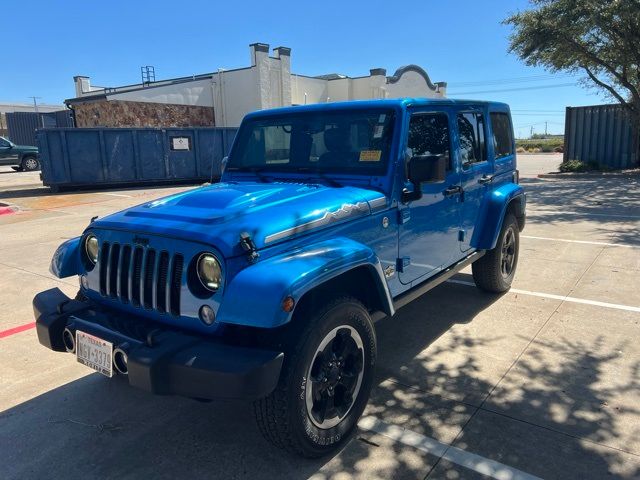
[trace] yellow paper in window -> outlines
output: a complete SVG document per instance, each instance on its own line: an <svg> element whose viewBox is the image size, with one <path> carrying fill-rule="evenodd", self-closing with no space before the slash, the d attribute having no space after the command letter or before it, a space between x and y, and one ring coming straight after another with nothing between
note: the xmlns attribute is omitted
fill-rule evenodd
<svg viewBox="0 0 640 480"><path fill-rule="evenodd" d="M376 162L380 161L381 157L381 150L363 150L360 152L359 161L362 162Z"/></svg>

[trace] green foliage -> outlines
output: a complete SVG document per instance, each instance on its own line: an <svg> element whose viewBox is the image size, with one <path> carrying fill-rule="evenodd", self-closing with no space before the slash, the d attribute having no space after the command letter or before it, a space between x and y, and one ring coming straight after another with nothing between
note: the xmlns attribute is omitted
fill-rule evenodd
<svg viewBox="0 0 640 480"><path fill-rule="evenodd" d="M564 144L564 138L562 136L543 139L528 139L530 140L520 139L516 139L516 149L521 148L525 151L536 152L536 151L546 153L551 152L562 151Z"/></svg>
<svg viewBox="0 0 640 480"><path fill-rule="evenodd" d="M560 164L559 168L560 172L567 173L567 172L578 173L592 171L596 170L600 170L600 165L596 162L585 162L578 160L569 160Z"/></svg>
<svg viewBox="0 0 640 480"><path fill-rule="evenodd" d="M637 122L640 116L640 0L530 0L533 8L510 16L503 22L515 27L510 39L510 51L516 54L529 65L546 67L552 71L567 71L585 74L591 82L624 105Z"/></svg>

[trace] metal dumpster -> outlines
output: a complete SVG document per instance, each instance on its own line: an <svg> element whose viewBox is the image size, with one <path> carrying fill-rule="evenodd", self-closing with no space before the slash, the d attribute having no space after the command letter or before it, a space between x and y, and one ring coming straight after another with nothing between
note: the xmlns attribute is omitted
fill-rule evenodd
<svg viewBox="0 0 640 480"><path fill-rule="evenodd" d="M49 186L55 191L61 188L88 186L112 186L126 184L155 184L217 180L221 174L221 160L230 150L237 128L204 127L200 128L56 128L39 130L37 136L42 172L41 178L45 186Z"/></svg>

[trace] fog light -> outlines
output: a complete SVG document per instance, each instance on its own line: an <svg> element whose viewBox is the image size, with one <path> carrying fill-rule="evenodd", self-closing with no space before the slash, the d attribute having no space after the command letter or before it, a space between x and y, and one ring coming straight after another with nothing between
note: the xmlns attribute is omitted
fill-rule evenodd
<svg viewBox="0 0 640 480"><path fill-rule="evenodd" d="M199 311L199 316L202 322L208 326L212 325L215 321L215 313L212 307L207 305L203 305Z"/></svg>

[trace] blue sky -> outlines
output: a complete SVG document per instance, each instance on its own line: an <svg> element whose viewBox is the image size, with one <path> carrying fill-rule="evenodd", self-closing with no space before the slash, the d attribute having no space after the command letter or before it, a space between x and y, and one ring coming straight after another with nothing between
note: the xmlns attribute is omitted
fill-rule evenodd
<svg viewBox="0 0 640 480"><path fill-rule="evenodd" d="M434 81L447 81L450 98L473 98L504 101L512 106L516 136L528 136L533 125L535 132L543 132L547 120L549 133L561 133L564 128L564 107L608 102L603 96L578 85L577 78L564 74L551 74L543 69L527 67L516 56L507 53L509 28L499 22L511 12L528 7L527 0L494 0L359 2L325 0L316 3L298 1L272 2L237 1L233 2L154 0L95 2L5 0L1 6L3 47L0 65L0 101L28 102L31 95L42 97L40 102L57 103L74 96L72 76L89 75L96 86L116 86L140 82L140 65L155 65L157 79L210 72L220 68L246 67L249 62L248 43L261 42L292 47L292 72L313 75L336 72L354 76L366 75L371 67L384 67L390 75L400 66L410 63L421 65Z"/></svg>

